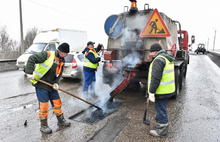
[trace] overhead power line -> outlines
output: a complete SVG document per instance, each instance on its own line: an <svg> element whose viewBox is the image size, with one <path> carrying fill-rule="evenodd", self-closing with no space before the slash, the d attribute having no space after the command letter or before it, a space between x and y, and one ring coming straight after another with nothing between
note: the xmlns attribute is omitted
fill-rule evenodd
<svg viewBox="0 0 220 142"><path fill-rule="evenodd" d="M56 9L52 7L47 6L36 2L32 0L27 0L42 7L44 7L51 10L64 14L72 17L75 17L86 20L86 19L80 17L66 12Z"/></svg>

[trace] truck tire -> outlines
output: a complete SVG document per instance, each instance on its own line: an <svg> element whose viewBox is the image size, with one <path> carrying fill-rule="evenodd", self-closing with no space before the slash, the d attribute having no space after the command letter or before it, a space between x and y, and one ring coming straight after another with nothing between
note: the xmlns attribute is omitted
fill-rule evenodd
<svg viewBox="0 0 220 142"><path fill-rule="evenodd" d="M186 62L188 65L190 61L190 57L188 53L187 56Z"/></svg>
<svg viewBox="0 0 220 142"><path fill-rule="evenodd" d="M185 62L179 67L178 72L179 70L178 81L179 86L178 84L179 87L179 90L181 90L183 85L183 81L185 70L186 69L185 66L186 65Z"/></svg>
<svg viewBox="0 0 220 142"><path fill-rule="evenodd" d="M180 77L179 79L180 75L180 73L179 68L175 68L175 94L172 98L176 99L179 95L180 91L179 84L180 79L179 81Z"/></svg>

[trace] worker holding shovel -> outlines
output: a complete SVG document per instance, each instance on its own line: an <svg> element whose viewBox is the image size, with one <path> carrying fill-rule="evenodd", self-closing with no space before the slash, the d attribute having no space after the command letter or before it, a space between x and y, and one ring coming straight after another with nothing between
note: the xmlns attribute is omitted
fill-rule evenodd
<svg viewBox="0 0 220 142"><path fill-rule="evenodd" d="M58 121L57 125L61 126L65 126L67 127L71 125L71 123L66 121L64 117L63 113L61 109L62 103L59 94L58 95L59 85L58 85L62 74L65 61L64 58L69 52L69 45L66 43L62 43L58 48L56 51L44 51L30 56L27 63L25 72L27 76L30 80L35 88L37 97L38 98L40 110L39 111L39 119L41 123L41 127L40 130L44 133L52 133L52 131L48 126L47 122L48 116L49 100L50 100L53 110L58 120ZM40 79L49 83L53 85L52 87L45 84L39 81L36 80Z"/></svg>
<svg viewBox="0 0 220 142"><path fill-rule="evenodd" d="M167 53L164 49L162 49L161 45L157 43L155 43L151 45L150 50L150 55L148 56L152 57L152 61L149 68L148 81L148 88L149 100L153 102L154 102L154 111L156 123L156 130L150 130L150 134L153 136L158 137L162 137L167 135L168 133L168 119L166 107L168 99L175 94L175 90L174 69L174 64L173 62L175 58L171 55Z"/></svg>

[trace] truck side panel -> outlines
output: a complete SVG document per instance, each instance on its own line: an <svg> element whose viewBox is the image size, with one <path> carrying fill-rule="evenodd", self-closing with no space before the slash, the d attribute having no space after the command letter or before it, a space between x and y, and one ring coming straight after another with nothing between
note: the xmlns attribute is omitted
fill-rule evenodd
<svg viewBox="0 0 220 142"><path fill-rule="evenodd" d="M68 43L70 46L70 51L74 52L81 51L85 48L87 41L87 32L85 31L68 30L63 29L59 29L59 40L60 44L64 42Z"/></svg>

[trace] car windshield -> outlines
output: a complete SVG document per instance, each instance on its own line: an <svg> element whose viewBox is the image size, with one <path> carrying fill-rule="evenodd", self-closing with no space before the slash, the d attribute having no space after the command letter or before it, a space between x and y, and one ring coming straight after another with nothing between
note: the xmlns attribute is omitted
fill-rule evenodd
<svg viewBox="0 0 220 142"><path fill-rule="evenodd" d="M35 53L42 52L45 47L47 44L45 43L36 43L34 44L33 44L27 49L25 53L28 54L34 54Z"/></svg>
<svg viewBox="0 0 220 142"><path fill-rule="evenodd" d="M204 48L204 44L200 44L199 43L198 48Z"/></svg>

